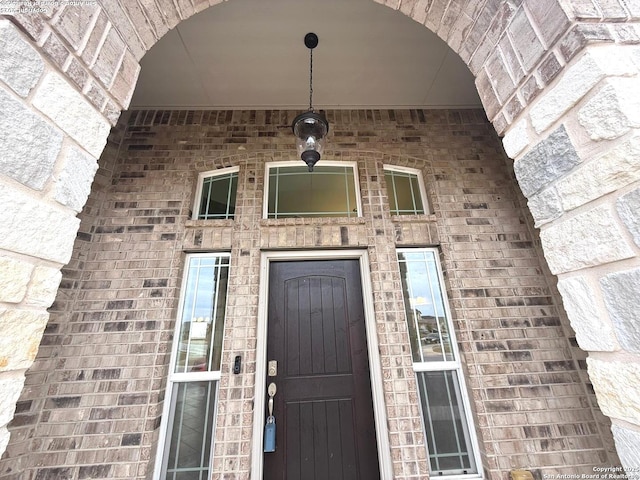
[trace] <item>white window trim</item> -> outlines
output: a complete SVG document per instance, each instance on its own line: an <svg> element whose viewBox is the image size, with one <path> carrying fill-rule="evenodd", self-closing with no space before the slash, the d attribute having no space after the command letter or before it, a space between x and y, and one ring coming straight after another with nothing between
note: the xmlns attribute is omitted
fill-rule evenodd
<svg viewBox="0 0 640 480"><path fill-rule="evenodd" d="M267 162L265 165L264 186L263 209L262 219L268 219L269 182L269 173L270 169L280 167L294 167L305 166L299 161L280 161L276 162ZM360 188L360 184L358 174L357 162L322 160L322 163L316 166L333 166L350 167L353 169L353 173L355 188L354 188L356 200L357 214L354 218L362 217L362 206ZM313 217L304 217L307 218L315 218Z"/></svg>
<svg viewBox="0 0 640 480"><path fill-rule="evenodd" d="M235 173L239 173L239 165L234 167L228 167L199 173L197 181L197 185L196 190L192 211L192 220L198 220L200 206L204 180L207 178L212 177Z"/></svg>
<svg viewBox="0 0 640 480"><path fill-rule="evenodd" d="M183 311L186 294L186 287L188 279L189 260L193 258L220 257L231 257L230 253L224 252L210 252L206 253L195 253L186 255L182 275L180 296L173 335L173 341L167 378L167 383L163 403L162 413L152 479L160 480L162 471L167 439L168 427L173 423L172 400L173 390L176 383L180 383L196 381L219 381L221 376L220 371L204 372L174 373L175 365L178 355L180 330L182 321L180 317ZM209 473L212 474L213 450L215 443L215 430L218 404L217 400L213 416L213 424L211 444L212 448L210 455ZM216 400L218 396L219 383L216 387ZM229 297L227 294L227 303Z"/></svg>
<svg viewBox="0 0 640 480"><path fill-rule="evenodd" d="M209 381L215 381L220 380L221 376L220 371L215 371L211 372L198 372L176 373L170 374L170 381L175 383L176 382Z"/></svg>
<svg viewBox="0 0 640 480"><path fill-rule="evenodd" d="M410 174L416 175L418 182L419 190L423 206L424 214L427 215L431 212L429 204L422 172L420 169L413 168L388 164L383 164L383 171L393 171ZM387 185L387 189L390 187Z"/></svg>
<svg viewBox="0 0 640 480"><path fill-rule="evenodd" d="M370 274L368 268L369 262L367 250L323 250L321 251L278 251L262 252L261 257L256 362L256 377L253 433L252 437L251 480L263 480L263 437L265 417L266 389L267 363L266 354L269 282L269 267L272 260L359 259L369 361L372 397L374 409L374 418L381 480L393 480L393 466L390 448L383 384L382 369L376 325Z"/></svg>
<svg viewBox="0 0 640 480"><path fill-rule="evenodd" d="M449 371L456 371L458 378L458 384L461 395L461 401L467 421L467 427L477 473L469 474L437 475L437 478L443 478L449 480L470 480L484 477L481 461L479 445L475 424L464 374L460 360L460 353L457 342L455 328L451 311L440 259L440 253L437 248L418 247L414 248L396 248L397 253L411 253L429 251L434 253L436 269L449 330L449 336L455 360L449 361L425 362L413 362L414 372ZM425 449L427 449L426 430L422 408L422 402L420 402L421 418L425 439ZM430 461L427 451L427 461L430 468Z"/></svg>

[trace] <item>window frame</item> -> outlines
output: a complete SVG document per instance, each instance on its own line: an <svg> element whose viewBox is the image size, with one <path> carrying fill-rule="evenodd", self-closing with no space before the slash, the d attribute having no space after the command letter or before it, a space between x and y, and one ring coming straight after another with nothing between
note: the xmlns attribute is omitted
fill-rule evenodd
<svg viewBox="0 0 640 480"><path fill-rule="evenodd" d="M422 202L424 212L421 214L415 213L412 215L427 215L431 213L430 206L427 195L425 183L423 178L422 171L419 169L389 164L383 164L383 169L387 191L387 198L389 199L388 191L391 186L386 181L386 172L391 171L414 175L417 177L419 192ZM398 216L411 215L411 214L390 213L393 216ZM389 203L390 211L394 211Z"/></svg>
<svg viewBox="0 0 640 480"><path fill-rule="evenodd" d="M196 372L176 372L176 367L180 345L180 336L182 324L182 318L187 298L187 287L189 279L191 258L213 258L226 257L228 261L227 267L231 272L231 254L227 252L207 252L205 253L191 253L186 255L183 269L180 294L173 332L170 360L168 367L167 381L162 410L153 475L153 480L160 480L166 477L166 457L170 450L168 435L170 429L173 424L176 412L175 404L173 400L174 391L180 384L200 382L216 382L213 386L216 404L214 408L211 420L212 424L211 435L211 450L209 454L208 476L212 475L213 453L215 445L215 432L221 374L221 370ZM228 288L225 300L225 322L229 299ZM224 352L224 341L221 347L221 359Z"/></svg>
<svg viewBox="0 0 640 480"><path fill-rule="evenodd" d="M353 161L340 161L322 160L322 164L316 165L316 168L325 166L332 167L351 167L353 172L354 187L354 191L356 203L356 215L352 216L348 216L332 217L328 216L324 217L309 216L301 217L306 219L323 218L361 218L363 214L362 211L362 203L359 180L357 162ZM305 167L300 161L279 161L275 162L265 162L263 206L262 218L268 220L280 220L278 219L269 218L269 188L270 178L269 173L272 168L293 167ZM313 176L313 171L308 173ZM283 217L286 218L293 218L291 217Z"/></svg>
<svg viewBox="0 0 640 480"><path fill-rule="evenodd" d="M419 405L423 430L425 437L425 447L427 451L427 459L431 475L440 478L445 478L449 480L458 479L470 480L483 477L479 445L469 393L466 386L465 377L460 358L460 353L456 338L456 334L445 284L440 259L440 252L438 248L430 247L409 247L405 248L396 248L396 256L399 267L400 262L399 253L432 252L437 274L437 279L442 297L444 312L447 323L449 339L453 356L453 360L429 361L416 362L412 360L413 369L416 376L416 383L418 384L417 374L425 372L443 372L450 371L455 372L457 386L460 393L459 401L464 412L469 443L469 453L473 455L471 462L476 467L476 472L467 474L461 473L445 474L431 472L431 462L428 449L427 435L429 434L425 424L425 417L419 384L417 391L420 400ZM411 320L406 318L407 323Z"/></svg>
<svg viewBox="0 0 640 480"><path fill-rule="evenodd" d="M204 182L208 178L236 173L238 174L238 182L239 180L239 166L235 166L231 167L227 167L198 173L198 176L196 189L191 218L193 220L203 220L207 221L224 220L233 220L235 217L235 209L233 218L226 217L228 218L208 219L200 219L200 206L202 202L202 198ZM239 184L236 193L236 201L237 199L237 192L239 189ZM227 203L227 210L231 206ZM235 201L233 206L235 207Z"/></svg>

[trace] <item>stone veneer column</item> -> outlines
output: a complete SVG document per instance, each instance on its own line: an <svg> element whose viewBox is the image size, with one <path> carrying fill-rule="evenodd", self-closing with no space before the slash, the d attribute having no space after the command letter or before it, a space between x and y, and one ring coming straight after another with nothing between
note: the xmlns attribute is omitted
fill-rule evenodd
<svg viewBox="0 0 640 480"><path fill-rule="evenodd" d="M51 69L36 50L8 20L0 20L0 135L0 174L0 201L3 219L0 223L0 376L0 451L4 451L9 437L6 426L11 419L24 381L24 373L34 360L48 317L46 310L53 301L61 278L60 269L70 258L79 222L75 217L86 201L99 156L110 127L107 121L97 112L56 72Z"/></svg>
<svg viewBox="0 0 640 480"><path fill-rule="evenodd" d="M566 67L555 83L507 131L504 140L505 151L515 160L514 167L520 185L541 233L542 243L551 271L559 277L558 285L579 346L589 352L589 372L602 412L612 418L617 449L624 467L637 469L640 464L640 408L637 401L640 392L640 260L640 47L590 46Z"/></svg>
<svg viewBox="0 0 640 480"><path fill-rule="evenodd" d="M53 303L61 278L60 268L69 262L80 221L76 217L86 202L101 153L112 125L117 121L121 109L128 104L139 68L126 54L123 42L121 51L98 53L96 39L85 38L85 19L91 30L101 22L92 23L91 18L98 19L98 6L85 8L66 7L66 16L60 15L61 7L54 8L46 14L18 15L16 19L0 18L0 176L0 204L2 208L0 227L0 455L10 439L6 426L13 417L17 401L23 386L25 372L34 361L49 315L46 310ZM66 44L43 24L46 17L56 21ZM79 67L78 58L82 55L95 72L90 73ZM13 24L21 22L22 32ZM114 92L114 97L104 89Z"/></svg>

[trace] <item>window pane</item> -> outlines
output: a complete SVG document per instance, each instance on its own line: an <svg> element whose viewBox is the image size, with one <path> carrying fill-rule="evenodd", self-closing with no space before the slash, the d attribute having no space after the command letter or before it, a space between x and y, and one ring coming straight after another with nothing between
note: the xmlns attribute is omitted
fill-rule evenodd
<svg viewBox="0 0 640 480"><path fill-rule="evenodd" d="M417 175L412 175L410 179L411 183L411 190L413 193L413 198L414 200L416 213L419 214L425 213L418 179Z"/></svg>
<svg viewBox="0 0 640 480"><path fill-rule="evenodd" d="M417 251L410 253L399 252L398 255L405 306L410 336L413 358L415 362L434 361L449 361L454 360L453 351L449 331L449 321L446 316L443 297L439 281L436 264L436 259L433 251Z"/></svg>
<svg viewBox="0 0 640 480"><path fill-rule="evenodd" d="M386 170L385 175L390 208L392 215L400 215L421 214L425 214L417 175L408 173L391 170Z"/></svg>
<svg viewBox="0 0 640 480"><path fill-rule="evenodd" d="M234 217L237 187L238 177L237 173L217 175L203 179L202 194L198 218L201 219L233 219Z"/></svg>
<svg viewBox="0 0 640 480"><path fill-rule="evenodd" d="M426 433L432 474L465 474L476 473L475 463L467 426L468 424L461 400L461 396L458 385L457 373L453 371L441 371L439 372L417 372L417 379Z"/></svg>
<svg viewBox="0 0 640 480"><path fill-rule="evenodd" d="M217 382L213 381L176 383L171 400L174 412L173 420L167 435L167 441L168 451L166 469L166 480L206 480L208 476L216 399Z"/></svg>
<svg viewBox="0 0 640 480"><path fill-rule="evenodd" d="M214 371L219 370L221 356L229 263L227 256L205 258L195 257L190 258L187 281L185 290L178 349L175 372Z"/></svg>
<svg viewBox="0 0 640 480"><path fill-rule="evenodd" d="M313 172L309 172L306 166L293 166L291 167L274 167L269 170L268 218L307 217L346 217L358 215L354 172L352 166L316 166Z"/></svg>

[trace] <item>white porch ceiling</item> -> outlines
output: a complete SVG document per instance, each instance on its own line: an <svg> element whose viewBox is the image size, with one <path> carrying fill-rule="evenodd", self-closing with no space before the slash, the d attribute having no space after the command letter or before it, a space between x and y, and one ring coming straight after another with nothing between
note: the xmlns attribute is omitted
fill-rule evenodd
<svg viewBox="0 0 640 480"><path fill-rule="evenodd" d="M233 0L219 4L191 17L166 34L143 58L140 77L130 108L187 109L307 109L309 97L309 51L302 40L307 32L316 32L320 45L314 50L313 103L315 108L464 108L481 106L471 73L456 54L438 37L426 28L398 12L369 0Z"/></svg>

